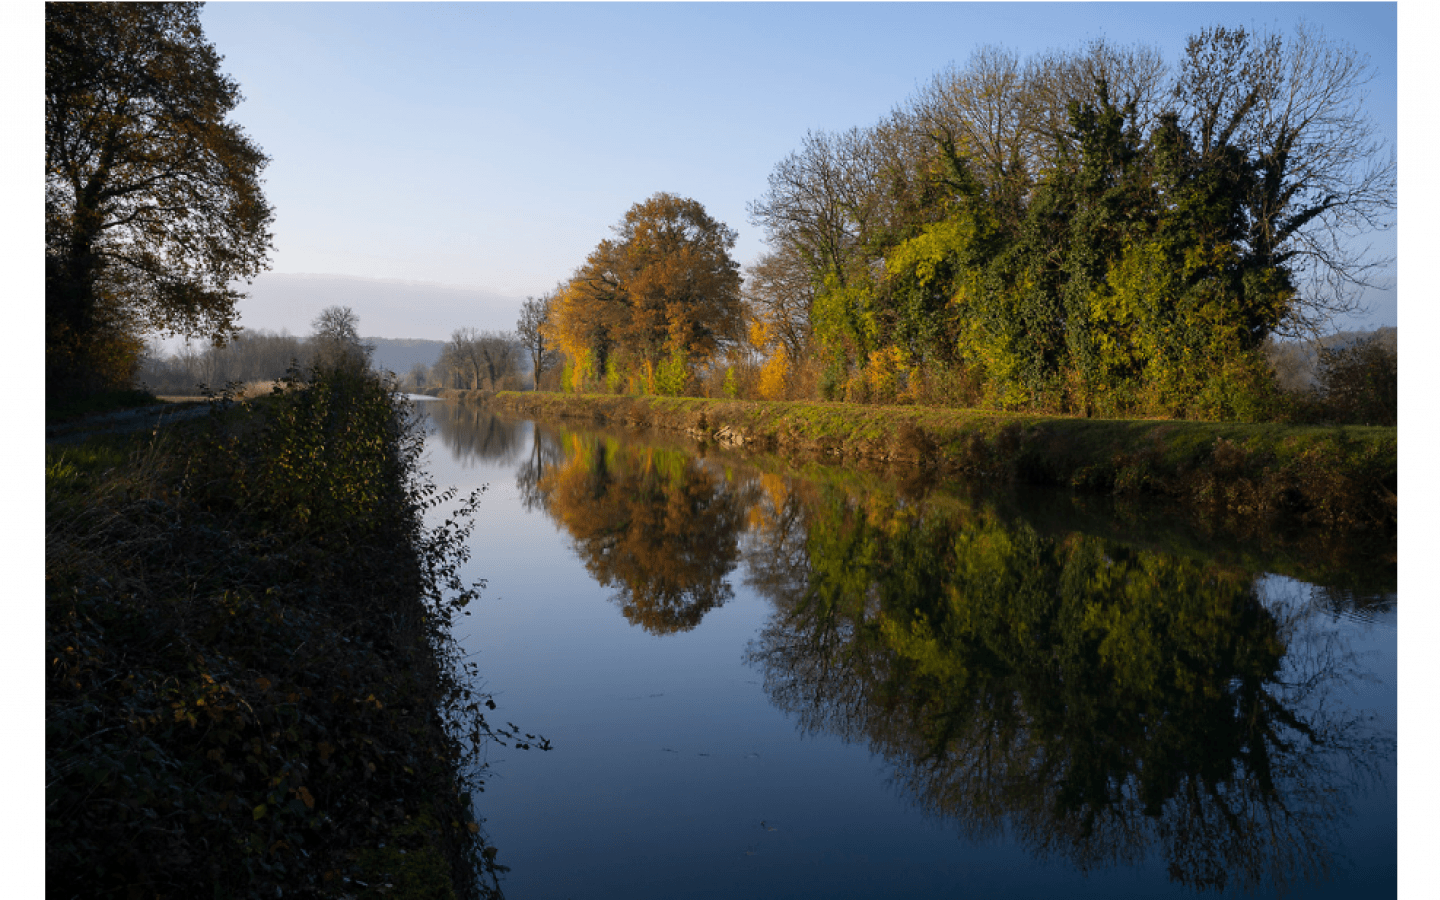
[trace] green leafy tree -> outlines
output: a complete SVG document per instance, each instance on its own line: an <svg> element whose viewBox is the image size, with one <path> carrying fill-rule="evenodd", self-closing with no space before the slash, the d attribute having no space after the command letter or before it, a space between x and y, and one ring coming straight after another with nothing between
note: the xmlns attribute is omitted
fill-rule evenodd
<svg viewBox="0 0 1440 900"><path fill-rule="evenodd" d="M139 336L148 330L224 340L235 330L236 279L249 279L266 267L273 213L261 191L260 176L268 157L227 117L241 99L238 85L219 71L220 57L201 31L198 3L52 3L46 5L46 271L47 371L53 387L126 379L137 357Z"/></svg>

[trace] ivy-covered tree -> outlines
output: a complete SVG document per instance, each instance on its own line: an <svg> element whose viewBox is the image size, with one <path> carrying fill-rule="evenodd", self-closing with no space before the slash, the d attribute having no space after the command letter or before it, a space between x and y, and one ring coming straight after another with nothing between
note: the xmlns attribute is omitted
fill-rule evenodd
<svg viewBox="0 0 1440 900"><path fill-rule="evenodd" d="M808 316L815 347L827 368L817 383L822 394L857 399L963 402L1099 415L1152 414L1247 420L1270 415L1277 394L1262 350L1269 335L1305 334L1352 306L1353 292L1385 264L1346 243L1356 229L1385 227L1395 207L1394 158L1376 141L1360 93L1371 72L1363 57L1305 27L1285 36L1214 27L1193 36L1178 67L1168 71L1154 51L1093 43L1077 51L1044 53L1025 62L996 47L978 50L965 68L946 70L904 106L869 130L807 136L803 147L776 165L766 194L750 207L752 222L765 228L773 258L797 259L809 277ZM762 328L754 349L775 359L783 352Z"/></svg>

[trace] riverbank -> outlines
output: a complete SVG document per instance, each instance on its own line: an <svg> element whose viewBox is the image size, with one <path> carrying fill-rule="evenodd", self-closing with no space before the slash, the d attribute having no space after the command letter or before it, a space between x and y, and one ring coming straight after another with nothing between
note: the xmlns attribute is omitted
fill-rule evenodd
<svg viewBox="0 0 1440 900"><path fill-rule="evenodd" d="M816 455L839 461L860 460L914 466L998 481L1060 486L1115 495L1155 495L1223 516L1291 521L1331 529L1395 532L1398 516L1398 429L1385 427L1256 425L1157 420L1101 420L906 406L875 406L835 403L726 401L697 398L637 397L520 392L439 391L440 397L488 404L514 414L680 432L699 442L797 455Z"/></svg>
<svg viewBox="0 0 1440 900"><path fill-rule="evenodd" d="M473 593L447 576L464 557L464 528L426 529L424 510L451 499L427 483L418 469L422 439L396 417L391 391L374 379L334 377L162 429L100 436L46 448L46 878L54 896L379 897L465 898L495 895L495 851L484 843L469 797L483 741L495 736L479 712L490 698L472 691L473 677L451 642L447 625Z"/></svg>

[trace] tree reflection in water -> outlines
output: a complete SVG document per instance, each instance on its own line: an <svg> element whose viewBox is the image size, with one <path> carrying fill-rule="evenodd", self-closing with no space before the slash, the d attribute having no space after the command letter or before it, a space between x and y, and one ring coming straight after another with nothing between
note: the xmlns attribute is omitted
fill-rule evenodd
<svg viewBox="0 0 1440 900"><path fill-rule="evenodd" d="M520 454L526 423L499 418L483 407L465 403L440 402L424 404L425 408L442 442L458 461L467 466L479 461L510 463Z"/></svg>
<svg viewBox="0 0 1440 900"><path fill-rule="evenodd" d="M1393 744L1331 701L1348 672L1342 653L1287 653L1296 623L1267 609L1253 575L1076 533L1049 537L981 506L930 507L871 495L861 502L834 491L804 506L802 527L794 495L779 498L767 491L769 512L760 517L746 560L790 560L781 569L753 567L750 583L773 600L779 611L748 652L774 704L797 717L804 729L865 742L895 766L895 782L923 808L955 822L973 839L1010 831L1037 857L1061 857L1082 872L1162 853L1172 880L1200 889L1284 887L1324 878L1335 862L1333 829L1346 816L1345 789L1371 777ZM805 560L797 562L797 535L804 533Z"/></svg>
<svg viewBox="0 0 1440 900"><path fill-rule="evenodd" d="M1009 833L1038 858L1058 858L1084 872L1159 856L1173 881L1198 889L1284 888L1323 879L1338 862L1335 830L1349 815L1346 797L1373 781L1394 755L1394 741L1335 700L1359 670L1346 650L1307 623L1338 613L1373 615L1374 597L1302 586L1309 596L1275 600L1259 572L1071 530L1040 530L986 502L935 492L909 497L794 481L768 474L740 477L677 450L642 448L595 435L551 432L537 425L516 477L526 508L542 508L567 530L582 561L632 622L657 635L689 630L733 595L726 576L743 561L746 583L776 608L747 653L772 703L798 720L802 729L864 743L894 766L894 783L920 807L953 823L970 839ZM478 424L463 446L523 452L509 426Z"/></svg>
<svg viewBox="0 0 1440 900"><path fill-rule="evenodd" d="M710 609L723 605L734 593L726 578L738 559L738 537L745 523L742 496L726 486L723 477L679 451L625 448L613 440L568 434L563 437L564 461L537 477L534 490L547 512L567 529L584 564L600 584L619 589L615 599L627 619L656 635L693 629Z"/></svg>

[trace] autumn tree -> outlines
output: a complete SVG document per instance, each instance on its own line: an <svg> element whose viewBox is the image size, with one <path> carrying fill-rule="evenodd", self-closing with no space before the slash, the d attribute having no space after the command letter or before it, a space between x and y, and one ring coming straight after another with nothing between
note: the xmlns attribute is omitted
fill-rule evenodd
<svg viewBox="0 0 1440 900"><path fill-rule="evenodd" d="M557 299L551 332L572 360L585 359L596 377L628 367L646 390L654 390L663 363L675 368L682 377L694 363L710 359L724 343L738 339L741 325L740 276L738 264L729 256L737 238L736 231L710 217L700 202L663 192L633 206L614 228L616 238L600 242Z"/></svg>
<svg viewBox="0 0 1440 900"><path fill-rule="evenodd" d="M125 381L139 356L141 335L156 332L225 340L235 329L238 279L249 279L267 266L273 213L262 192L260 174L269 159L228 117L241 98L238 84L219 71L220 57L201 31L199 3L51 3L46 5L46 197L45 202L47 371L51 388Z"/></svg>

